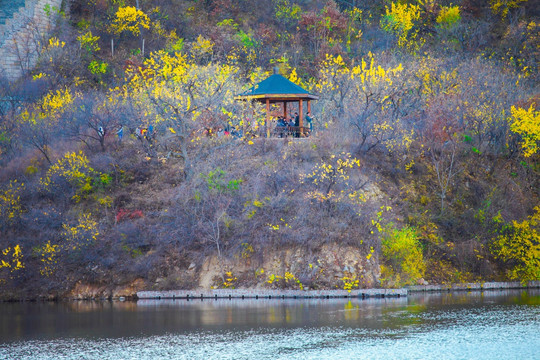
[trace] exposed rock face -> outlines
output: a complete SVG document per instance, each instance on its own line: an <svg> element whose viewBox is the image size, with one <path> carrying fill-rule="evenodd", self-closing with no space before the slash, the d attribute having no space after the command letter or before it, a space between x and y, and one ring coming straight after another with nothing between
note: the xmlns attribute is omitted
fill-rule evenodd
<svg viewBox="0 0 540 360"><path fill-rule="evenodd" d="M137 279L129 284L120 286L100 285L78 282L66 297L70 299L75 299L79 300L88 299L100 299L111 298L116 299L122 297L127 297L125 298L133 297L137 291L143 290L145 287L145 282L141 279Z"/></svg>
<svg viewBox="0 0 540 360"><path fill-rule="evenodd" d="M200 270L198 287L208 289L214 286L220 286L226 272L231 272L231 278L238 278L234 282L237 287L268 287L267 281L271 275L284 276L287 272L291 274L302 283L304 287L321 288L342 288L344 277L358 279L358 286L362 288L374 287L380 275L378 263L374 257L369 257L358 248L349 246L340 246L335 243L322 246L317 252L306 253L305 249L299 247L277 250L263 254L262 261L249 258L240 258L232 260L225 260L219 261L217 257L207 258ZM298 286L291 282L287 285L276 283L275 286Z"/></svg>
<svg viewBox="0 0 540 360"><path fill-rule="evenodd" d="M72 299L93 299L133 297L137 291L148 290L164 290L205 289L229 287L240 288L280 288L299 289L300 285L305 289L344 289L344 277L348 282L359 280L352 288L375 288L380 275L379 266L376 258L363 253L360 248L330 243L315 251L307 252L303 247L292 247L270 251L257 258L253 256L219 260L217 256L207 257L201 266L191 262L183 268L176 266L172 267L167 275L148 282L138 279L129 284L118 286L107 284L93 284L78 282L75 286L65 297ZM272 277L279 279L269 283ZM286 281L286 273L290 277Z"/></svg>

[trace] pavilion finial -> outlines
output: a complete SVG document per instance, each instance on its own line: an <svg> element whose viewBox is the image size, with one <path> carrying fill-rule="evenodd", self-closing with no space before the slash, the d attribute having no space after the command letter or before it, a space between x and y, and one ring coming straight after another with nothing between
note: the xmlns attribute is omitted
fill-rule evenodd
<svg viewBox="0 0 540 360"><path fill-rule="evenodd" d="M273 68L273 73L275 74L279 74L279 66L278 68L277 66Z"/></svg>

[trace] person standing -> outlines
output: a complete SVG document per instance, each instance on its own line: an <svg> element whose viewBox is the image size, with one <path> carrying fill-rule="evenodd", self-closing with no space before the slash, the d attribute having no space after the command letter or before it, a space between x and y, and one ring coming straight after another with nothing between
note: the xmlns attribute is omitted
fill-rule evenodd
<svg viewBox="0 0 540 360"><path fill-rule="evenodd" d="M308 125L310 132L312 132L313 128L313 117L312 119L311 114L312 113L308 112L306 114L306 121Z"/></svg>
<svg viewBox="0 0 540 360"><path fill-rule="evenodd" d="M291 117L288 122L288 126L291 127L295 126L295 123L292 117Z"/></svg>
<svg viewBox="0 0 540 360"><path fill-rule="evenodd" d="M120 127L118 131L115 133L117 134L119 143L121 143L123 138L123 127L121 124Z"/></svg>
<svg viewBox="0 0 540 360"><path fill-rule="evenodd" d="M300 135L300 131L299 127L300 123L300 118L298 113L296 111L295 114L295 122L294 120L295 128L296 128L295 131L294 137L299 137Z"/></svg>

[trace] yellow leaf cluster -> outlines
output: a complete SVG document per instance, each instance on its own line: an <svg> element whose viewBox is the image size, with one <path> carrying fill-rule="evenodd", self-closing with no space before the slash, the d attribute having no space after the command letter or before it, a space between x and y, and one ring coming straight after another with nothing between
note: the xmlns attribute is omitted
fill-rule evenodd
<svg viewBox="0 0 540 360"><path fill-rule="evenodd" d="M56 269L57 261L56 256L60 250L60 246L56 244L51 244L49 239L46 244L38 248L34 249L35 254L40 257L41 265L40 270L40 274L48 277L52 275Z"/></svg>
<svg viewBox="0 0 540 360"><path fill-rule="evenodd" d="M403 72L403 68L402 63L395 67L384 68L380 65L376 64L376 61L371 51L366 58L362 58L361 64L354 66L348 66L340 55L335 56L326 54L326 60L321 63L319 75L320 80L315 86L319 92L338 90L340 87L344 87L346 81L355 81L355 85L360 89L365 91L371 87L381 85L385 87L389 87L393 85L393 80Z"/></svg>
<svg viewBox="0 0 540 360"><path fill-rule="evenodd" d="M503 19L507 16L509 11L512 9L519 8L521 4L521 3L525 3L529 1L527 0L491 0L489 1L491 8L492 12L495 14L499 14Z"/></svg>
<svg viewBox="0 0 540 360"><path fill-rule="evenodd" d="M497 258L517 264L508 272L509 277L513 279L519 279L523 281L532 280L540 280L540 205L534 208L534 214L530 216L525 220L521 222L513 221L512 224L502 231L505 232L497 238L492 245L492 251Z"/></svg>
<svg viewBox="0 0 540 360"><path fill-rule="evenodd" d="M347 180L349 179L348 170L351 169L360 167L360 163L359 159L355 158L354 159L350 153L341 153L340 156L331 155L329 161L324 161L316 165L309 174L301 176L304 179L309 179L315 184L321 183L327 180L332 180L336 179Z"/></svg>
<svg viewBox="0 0 540 360"><path fill-rule="evenodd" d="M226 114L229 118L229 122L239 122L240 118L229 109L234 106L234 97L240 90L237 86L236 75L239 71L238 67L227 64L212 64L200 65L192 58L180 53L171 54L164 51L153 52L145 61L143 68L131 69L128 74L130 82L127 88L130 98L144 106L147 114L155 122L168 122L169 127L180 137L187 136L189 126L202 115L217 114Z"/></svg>
<svg viewBox="0 0 540 360"><path fill-rule="evenodd" d="M232 271L229 271L225 273L225 280L223 284L224 287L229 288L234 288L234 283L237 279L238 278L233 275Z"/></svg>
<svg viewBox="0 0 540 360"><path fill-rule="evenodd" d="M0 190L0 218L5 219L9 221L21 215L23 211L22 207L20 203L20 193L25 187L24 183L18 183L16 179L9 182L6 188Z"/></svg>
<svg viewBox="0 0 540 360"><path fill-rule="evenodd" d="M359 159L352 157L350 153L342 153L337 156L332 154L329 159L321 162L315 165L308 174L300 174L300 183L308 183L317 187L317 189L306 193L306 198L322 203L327 201L331 201L336 203L345 201L350 204L359 205L367 200L365 196L361 191L353 189L349 186L350 172L351 170L360 168L360 163Z"/></svg>
<svg viewBox="0 0 540 360"><path fill-rule="evenodd" d="M522 147L524 151L524 156L529 157L535 154L539 151L540 143L540 111L537 111L533 105L532 105L527 109L512 106L511 109L510 128L513 132L520 135L522 139Z"/></svg>
<svg viewBox="0 0 540 360"><path fill-rule="evenodd" d="M89 52L95 52L100 50L99 44L97 43L100 38L99 36L93 36L92 32L90 31L89 31L77 37L77 39L80 43L81 47L85 49Z"/></svg>
<svg viewBox="0 0 540 360"><path fill-rule="evenodd" d="M148 16L141 10L136 9L134 6L127 6L123 7L120 7L117 11L111 27L112 32L119 34L124 32L128 32L134 34L132 35L139 36L141 28L146 29L150 29L150 20Z"/></svg>
<svg viewBox="0 0 540 360"><path fill-rule="evenodd" d="M47 46L47 50L51 50L55 48L62 48L65 46L65 42L64 41L60 41L59 39L55 37L51 37L48 42Z"/></svg>
<svg viewBox="0 0 540 360"><path fill-rule="evenodd" d="M426 267L423 256L421 245L418 239L415 229L409 227L405 227L401 229L397 229L391 224L383 231L382 244L382 254L390 271L394 276L393 282L398 286L415 284L419 278L424 277Z"/></svg>
<svg viewBox="0 0 540 360"><path fill-rule="evenodd" d="M350 276L352 277L345 276L339 279L343 282L343 289L348 291L350 293L352 289L357 288L358 288L359 284L359 279L355 276L357 275Z"/></svg>
<svg viewBox="0 0 540 360"><path fill-rule="evenodd" d="M283 287L284 286L291 287L291 286L296 287L301 290L305 290L303 285L297 277L292 273L288 271L287 270L283 276L272 274L269 275L267 282L269 284L277 283L281 283Z"/></svg>
<svg viewBox="0 0 540 360"><path fill-rule="evenodd" d="M69 106L74 101L74 96L68 88L64 90L58 90L54 92L50 92L42 99L40 104L41 110L40 117L44 118L59 114Z"/></svg>
<svg viewBox="0 0 540 360"><path fill-rule="evenodd" d="M192 56L196 58L201 58L208 55L212 55L214 46L215 46L214 42L209 39L208 39L201 35L199 35L196 41L193 45L191 51Z"/></svg>
<svg viewBox="0 0 540 360"><path fill-rule="evenodd" d="M62 235L66 240L67 248L70 249L75 250L80 247L88 244L96 240L99 235L98 224L91 217L91 213L84 213L79 216L76 224L72 226L68 224L63 224L63 230Z"/></svg>
<svg viewBox="0 0 540 360"><path fill-rule="evenodd" d="M420 5L417 5L397 2L397 3L392 2L390 8L386 7L386 12L381 21L381 27L386 31L394 33L398 38L398 46L412 50L418 50L423 44L423 40L417 36L419 32L415 24L421 17Z"/></svg>
<svg viewBox="0 0 540 360"><path fill-rule="evenodd" d="M54 177L59 176L67 180L71 184L78 187L83 186L88 175L94 171L89 165L89 161L82 151L77 152L79 153L71 152L66 153L63 158L60 159L50 167L45 176L46 177L40 179L40 184L46 189L50 187L54 181Z"/></svg>
<svg viewBox="0 0 540 360"><path fill-rule="evenodd" d="M443 6L440 11L438 17L437 15L436 21L441 27L446 28L450 28L457 24L461 19L460 11L459 6Z"/></svg>
<svg viewBox="0 0 540 360"><path fill-rule="evenodd" d="M11 273L18 271L24 268L25 266L23 262L23 256L22 251L20 245L15 245L13 248L9 247L2 250L0 254L1 258L0 259L0 269L5 268L9 268Z"/></svg>

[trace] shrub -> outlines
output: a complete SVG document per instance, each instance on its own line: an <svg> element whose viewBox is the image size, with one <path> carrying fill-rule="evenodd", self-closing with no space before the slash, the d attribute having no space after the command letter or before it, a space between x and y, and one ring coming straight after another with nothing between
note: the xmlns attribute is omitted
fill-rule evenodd
<svg viewBox="0 0 540 360"><path fill-rule="evenodd" d="M9 247L4 249L0 249L0 285L6 282L7 278L7 274L3 275L2 273L8 272L12 274L20 270L25 268L22 251L20 245L16 244L13 248ZM9 277L13 278L13 274ZM3 271L2 269L7 269Z"/></svg>
<svg viewBox="0 0 540 360"><path fill-rule="evenodd" d="M41 275L48 277L54 274L56 269L58 260L57 259L58 252L61 250L59 245L53 244L49 241L42 246L36 247L33 250L33 254L38 257L41 263L40 269L39 271Z"/></svg>
<svg viewBox="0 0 540 360"><path fill-rule="evenodd" d="M94 170L89 164L88 158L80 151L79 153L71 152L66 153L64 156L51 166L44 177L40 179L40 184L45 191L52 193L63 193L66 189L70 187L75 190L75 194L71 198L76 202L86 198L90 193L104 189L111 184L112 179L108 174L104 174Z"/></svg>
<svg viewBox="0 0 540 360"><path fill-rule="evenodd" d="M66 240L66 249L72 250L71 249L75 250L79 248L87 245L95 241L99 233L98 226L97 222L92 219L90 213L82 213L79 217L76 223L72 225L68 224L63 224L63 230L62 235Z"/></svg>
<svg viewBox="0 0 540 360"><path fill-rule="evenodd" d="M389 266L382 268L384 274L387 274L389 278L383 279L390 285L398 286L415 284L419 279L424 277L426 267L424 261L421 245L418 240L418 236L415 229L407 226L398 230L393 224L389 224L383 231L382 244L382 252L384 260Z"/></svg>
<svg viewBox="0 0 540 360"><path fill-rule="evenodd" d="M512 224L503 228L503 234L498 236L492 244L492 253L498 258L509 263L512 267L508 272L508 276L512 279L520 279L521 281L534 280L540 280L540 207L536 206L534 214L527 219L521 222L513 221Z"/></svg>
<svg viewBox="0 0 540 360"><path fill-rule="evenodd" d="M540 141L540 111L537 112L533 104L527 109L511 106L511 112L512 116L510 120L510 127L513 132L520 135L522 139L522 146L525 157L529 157L538 152Z"/></svg>
<svg viewBox="0 0 540 360"><path fill-rule="evenodd" d="M398 37L398 46L412 50L416 50L423 44L419 36L419 30L415 26L419 21L421 17L420 5L395 3L391 2L391 8L386 7L386 13L381 20L381 29L393 33Z"/></svg>
<svg viewBox="0 0 540 360"><path fill-rule="evenodd" d="M132 6L127 6L125 7L120 7L116 13L111 28L112 32L119 34L126 32L131 33L137 37L140 33L140 28L149 29L150 27L150 20L146 14L142 11Z"/></svg>
<svg viewBox="0 0 540 360"><path fill-rule="evenodd" d="M0 220L0 225L4 222L8 222L20 216L23 210L20 201L20 193L24 188L24 183L19 183L15 180L9 182L9 185L4 188L0 189Z"/></svg>
<svg viewBox="0 0 540 360"><path fill-rule="evenodd" d="M459 6L443 6L438 15L436 21L440 27L449 29L455 26L461 19L460 11Z"/></svg>

